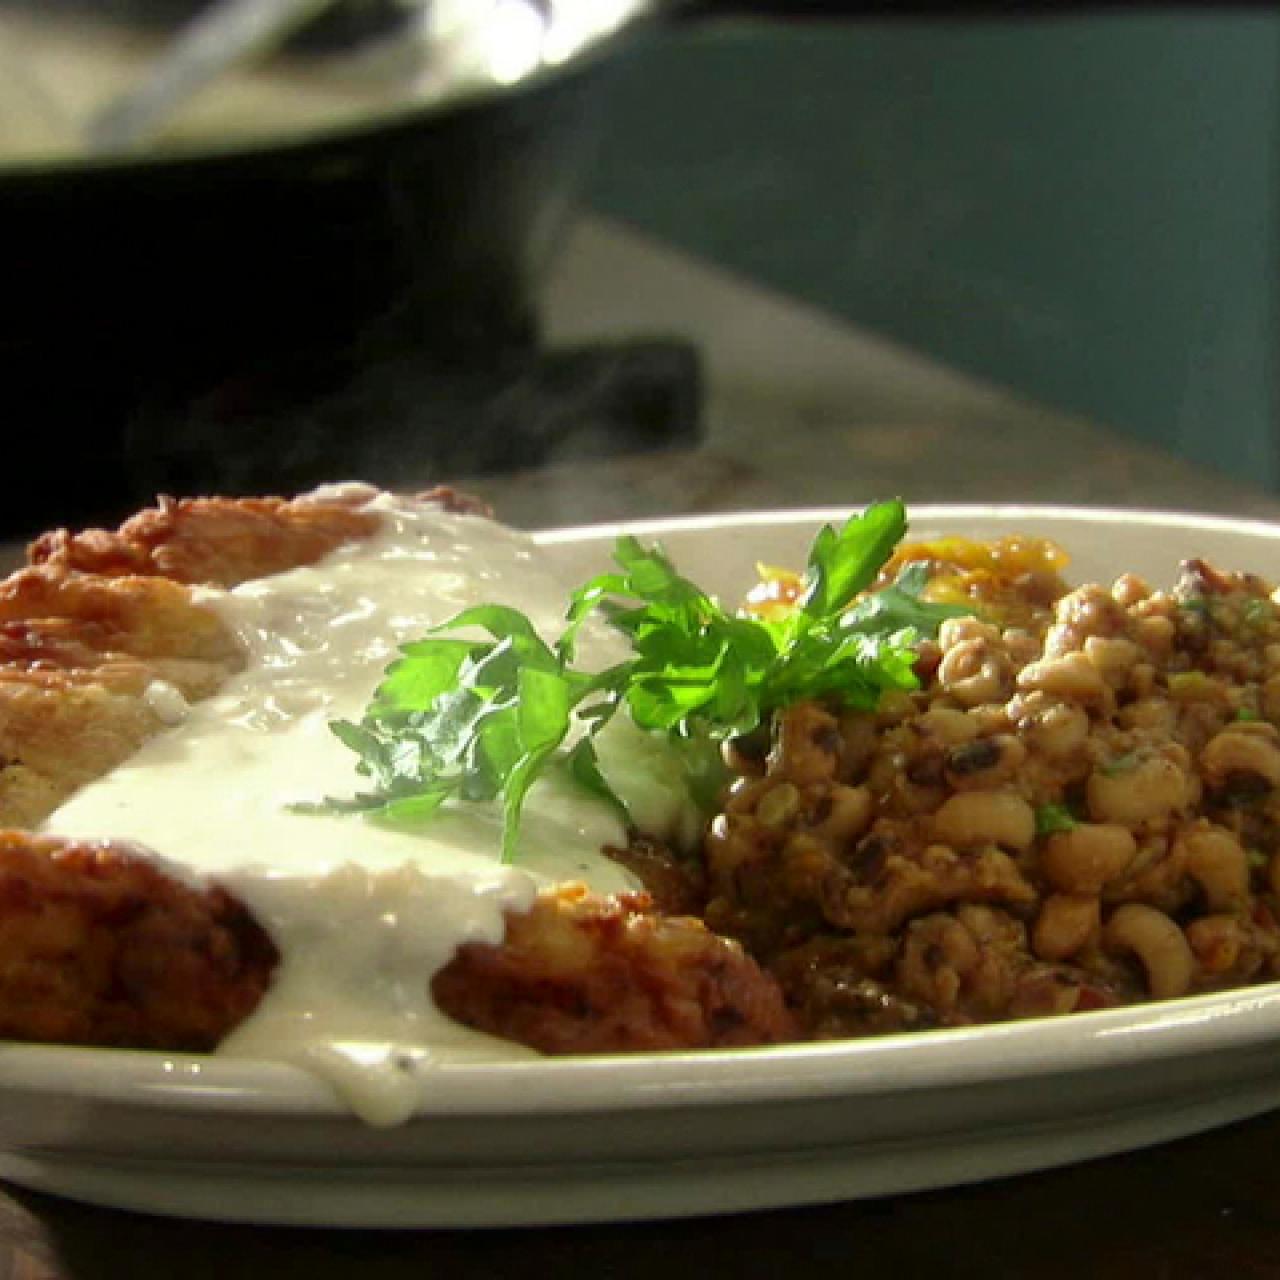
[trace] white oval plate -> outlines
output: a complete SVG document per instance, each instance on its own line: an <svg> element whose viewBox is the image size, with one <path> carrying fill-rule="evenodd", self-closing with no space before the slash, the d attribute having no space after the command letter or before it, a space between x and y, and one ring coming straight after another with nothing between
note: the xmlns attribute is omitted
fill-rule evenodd
<svg viewBox="0 0 1280 1280"><path fill-rule="evenodd" d="M728 1052L625 1056L440 1067L431 1101L410 1123L396 1129L370 1129L346 1113L325 1085L290 1067L201 1057L19 1045L0 1046L0 1177L107 1205L212 1219L353 1226L481 1226L678 1216L844 1199L955 1184L1039 1169L1167 1140L1280 1106L1280 983L1235 992L1048 1020L848 1042ZM1106 579L1128 569L1166 584L1186 555L1280 578L1280 525L1173 514L1024 507L926 507L913 510L911 535L1028 533L1056 538L1073 553L1072 580ZM650 521L627 530L663 541L685 573L733 599L753 582L756 561L799 565L817 524L844 512L813 511ZM604 566L618 526L551 531L538 535L572 582Z"/></svg>

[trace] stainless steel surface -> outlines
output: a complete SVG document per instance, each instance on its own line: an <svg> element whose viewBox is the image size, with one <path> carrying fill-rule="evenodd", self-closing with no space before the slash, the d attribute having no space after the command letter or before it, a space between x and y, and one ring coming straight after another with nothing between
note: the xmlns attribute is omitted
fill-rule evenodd
<svg viewBox="0 0 1280 1280"><path fill-rule="evenodd" d="M145 138L150 152L163 156L234 150L371 125L505 93L581 64L658 7L658 0L261 0L27 0L0 0L0 168L82 164L92 153L121 157ZM302 25L297 40L274 40L295 20Z"/></svg>
<svg viewBox="0 0 1280 1280"><path fill-rule="evenodd" d="M109 152L138 146L157 136L196 94L239 67L263 58L285 41L291 33L331 7L337 0L217 0L180 29L136 84L100 109L88 122L85 141L92 151Z"/></svg>

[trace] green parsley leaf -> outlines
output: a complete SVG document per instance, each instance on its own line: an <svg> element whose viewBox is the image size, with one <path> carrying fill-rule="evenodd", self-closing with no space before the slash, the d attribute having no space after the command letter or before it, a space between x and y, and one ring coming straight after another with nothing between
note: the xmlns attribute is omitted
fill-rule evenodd
<svg viewBox="0 0 1280 1280"><path fill-rule="evenodd" d="M1079 825L1078 820L1064 804L1046 803L1037 807L1035 813L1036 835L1044 836L1073 830Z"/></svg>
<svg viewBox="0 0 1280 1280"><path fill-rule="evenodd" d="M1129 752L1116 757L1099 766L1099 772L1108 777L1116 777L1133 770L1141 760L1137 752Z"/></svg>
<svg viewBox="0 0 1280 1280"><path fill-rule="evenodd" d="M409 822L427 819L450 797L502 803L504 817L503 861L514 858L521 811L530 787L577 734L566 765L577 783L626 812L601 772L591 739L624 705L637 725L690 745L690 759L710 758L715 743L756 730L778 709L805 697L873 710L885 689L914 690L917 648L944 620L970 611L920 600L927 576L922 566L908 568L890 586L866 595L907 528L902 503L875 504L837 529L823 527L811 547L799 608L776 620L734 615L678 572L661 547L645 547L632 536L619 537L614 548L615 570L599 575L572 593L563 632L553 646L545 643L525 614L498 604L467 609L419 641L403 646L359 723L334 722L333 733L358 756L356 771L374 785L370 792L326 803L330 811L361 811L389 820ZM580 627L598 613L630 640L631 656L602 673L579 671L574 665ZM461 639L445 634L465 628L483 629L490 641Z"/></svg>
<svg viewBox="0 0 1280 1280"><path fill-rule="evenodd" d="M826 525L815 539L809 555L805 592L801 599L801 612L808 617L820 619L836 614L873 583L878 573L906 532L906 513L901 501L876 504L849 520L838 533Z"/></svg>
<svg viewBox="0 0 1280 1280"><path fill-rule="evenodd" d="M1260 627L1274 616L1274 605L1268 600L1254 597L1247 600L1244 604L1241 611L1241 622L1246 627L1255 628Z"/></svg>

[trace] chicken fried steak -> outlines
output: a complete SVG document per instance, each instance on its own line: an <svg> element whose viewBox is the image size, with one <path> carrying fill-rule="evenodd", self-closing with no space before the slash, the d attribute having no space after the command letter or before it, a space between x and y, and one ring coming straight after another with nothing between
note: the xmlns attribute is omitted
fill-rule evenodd
<svg viewBox="0 0 1280 1280"><path fill-rule="evenodd" d="M798 1039L798 1030L776 986L741 949L712 933L696 918L658 916L646 895L634 894L601 900L574 886L541 896L528 914L509 916L504 944L496 947L468 943L432 981L433 994L440 1008L463 1024L555 1054L735 1047Z"/></svg>
<svg viewBox="0 0 1280 1280"><path fill-rule="evenodd" d="M274 945L240 901L221 889L189 888L139 847L35 835L29 832L80 787L112 770L245 665L235 639L193 586L225 587L316 562L342 542L378 532L378 514L360 509L372 491L344 486L296 500L166 500L113 531L53 532L32 544L29 565L0 584L0 828L0 886L0 1035L22 1040L186 1050L212 1048L258 1006L280 958ZM435 992L445 1012L497 1036L558 1053L769 1043L795 1035L777 986L731 941L714 936L699 921L656 916L642 895L603 900L569 890L542 894L529 914L509 916L506 941L495 947L472 947L442 974ZM445 489L422 497L451 511L487 515L480 506Z"/></svg>
<svg viewBox="0 0 1280 1280"><path fill-rule="evenodd" d="M211 1050L257 1006L280 957L270 939L239 902L220 889L194 890L163 872L144 855L125 846L87 843L10 831L0 833L0 1037L58 1043L199 1051Z"/></svg>

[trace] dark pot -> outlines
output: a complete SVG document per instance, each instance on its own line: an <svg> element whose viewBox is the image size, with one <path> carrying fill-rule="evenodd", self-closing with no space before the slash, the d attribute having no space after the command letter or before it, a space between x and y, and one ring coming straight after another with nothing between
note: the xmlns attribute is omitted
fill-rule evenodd
<svg viewBox="0 0 1280 1280"><path fill-rule="evenodd" d="M372 362L410 353L453 365L491 359L534 340L536 282L565 213L590 133L591 74L582 72L527 92L449 114L312 143L235 156L9 177L0 190L0 238L11 247L0 333L7 415L22 434L41 442L31 488L88 513L151 496L156 486L197 490L208 485L197 459L189 475L160 473L137 448L188 418L258 419L323 399Z"/></svg>
<svg viewBox="0 0 1280 1280"><path fill-rule="evenodd" d="M0 335L5 411L11 438L33 442L21 488L10 488L4 520L8 534L56 519L109 519L164 490L195 493L227 480L208 461L211 437L234 453L237 435L251 436L261 460L265 430L279 436L266 447L277 468L245 467L236 487L294 487L336 474L324 436L374 430L376 422L321 422L323 410L380 365L412 363L453 369L498 361L534 343L537 281L564 219L593 134L592 92L601 68L592 65L501 96L310 140L236 152L15 170L0 178L0 240L9 247ZM430 440L411 445L430 455ZM354 400L341 413L359 416Z"/></svg>
<svg viewBox="0 0 1280 1280"><path fill-rule="evenodd" d="M11 537L54 521L111 521L158 493L294 489L350 473L392 485L533 460L522 405L491 422L484 440L471 440L473 408L492 373L501 385L524 378L536 348L538 283L569 209L599 124L596 93L612 56L659 7L665 16L768 8L793 14L864 6L787 4L658 5L636 0L634 18L551 75L420 110L395 102L388 113L306 140L275 133L237 143L219 137L185 150L0 169L0 241L9 251L0 332L3 406L11 441L31 442L21 486L9 486L0 532ZM339 46L386 16L390 0L348 0L299 37L305 50ZM115 19L171 20L192 11L192 0L94 0L91 12ZM0 0L0 4L39 5L76 12L88 0Z"/></svg>

